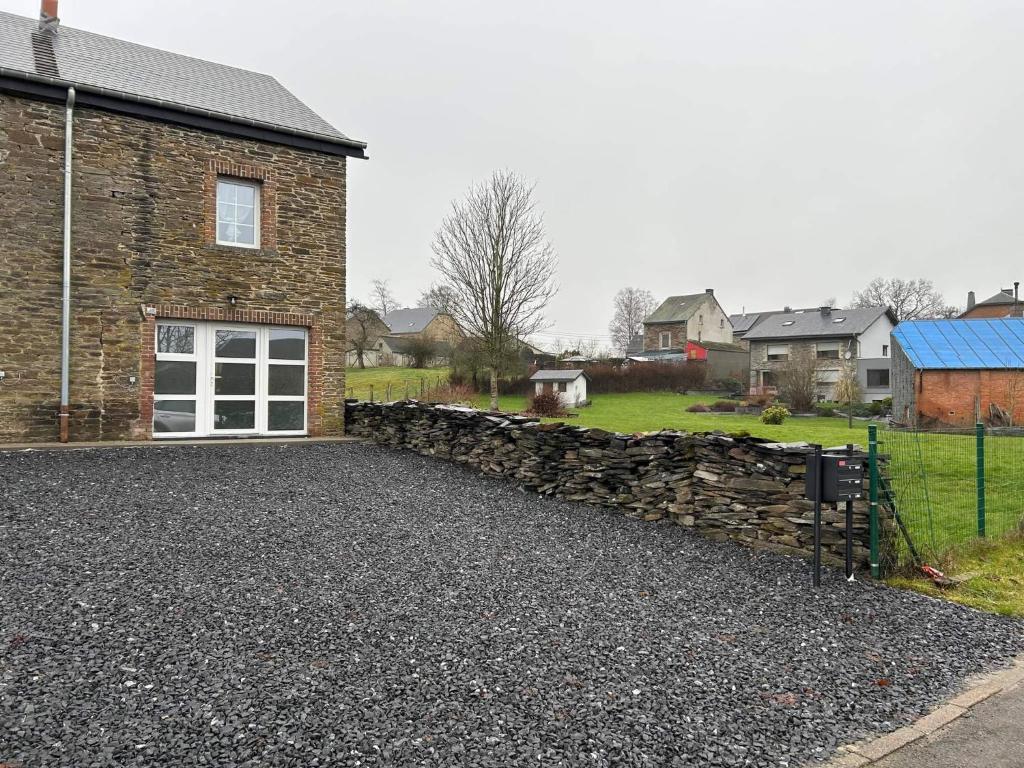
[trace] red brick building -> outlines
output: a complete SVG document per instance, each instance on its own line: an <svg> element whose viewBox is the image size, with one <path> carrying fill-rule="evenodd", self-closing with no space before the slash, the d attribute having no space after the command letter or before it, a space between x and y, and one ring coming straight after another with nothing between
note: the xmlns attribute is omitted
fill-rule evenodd
<svg viewBox="0 0 1024 768"><path fill-rule="evenodd" d="M60 26L56 0L44 0L40 21L0 12L0 303L0 441L22 441L342 433L344 412L346 160L364 156L364 144L342 135L270 77Z"/></svg>
<svg viewBox="0 0 1024 768"><path fill-rule="evenodd" d="M963 319L997 318L1008 317L1022 317L1024 306L1020 303L1019 294L1019 284L1015 282L1013 288L1005 288L991 297L980 302L975 302L975 292L969 291L967 301L967 308L959 317Z"/></svg>
<svg viewBox="0 0 1024 768"><path fill-rule="evenodd" d="M968 427L980 421L999 426L1024 424L1024 319L1016 318L908 321L899 324L892 334L893 357L892 362L893 417L897 422L914 426L942 425Z"/></svg>

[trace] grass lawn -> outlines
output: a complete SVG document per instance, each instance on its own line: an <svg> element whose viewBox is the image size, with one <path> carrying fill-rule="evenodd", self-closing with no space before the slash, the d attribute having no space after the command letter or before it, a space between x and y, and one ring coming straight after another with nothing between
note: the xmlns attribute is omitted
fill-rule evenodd
<svg viewBox="0 0 1024 768"><path fill-rule="evenodd" d="M854 442L866 447L868 422L855 419L853 429L849 429L845 420L838 418L806 417L790 417L783 425L766 425L761 423L758 416L726 413L689 413L685 408L696 403L710 404L719 398L709 396L681 395L669 392L601 394L592 396L592 406L573 410L577 416L560 419L567 423L619 432L630 433L668 429L695 432L720 430L729 433L744 431L756 436L783 442L819 442L828 447ZM522 411L526 406L526 397L504 396L500 398L500 409L507 411ZM488 397L482 395L477 402L478 407L488 407Z"/></svg>
<svg viewBox="0 0 1024 768"><path fill-rule="evenodd" d="M1024 537L1012 536L999 539L982 541L952 556L945 570L947 576L963 579L956 587L941 589L925 578L896 577L887 580L891 585L914 590L971 606L978 609L1010 616L1024 617Z"/></svg>
<svg viewBox="0 0 1024 768"><path fill-rule="evenodd" d="M444 367L420 369L398 367L346 368L346 396L369 401L372 387L373 399L378 401L388 399L388 385L392 386L390 399L403 399L406 394L406 385L410 397L419 397L420 387L435 387L438 381L443 382L447 380L449 369Z"/></svg>

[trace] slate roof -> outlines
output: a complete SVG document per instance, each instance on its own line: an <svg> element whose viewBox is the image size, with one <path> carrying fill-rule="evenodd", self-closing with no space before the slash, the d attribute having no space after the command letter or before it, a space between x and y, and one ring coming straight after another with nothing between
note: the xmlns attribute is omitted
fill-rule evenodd
<svg viewBox="0 0 1024 768"><path fill-rule="evenodd" d="M0 11L0 76L57 84L130 101L137 101L241 123L312 137L327 142L362 148L365 143L348 138L319 116L270 76L141 45L61 25L51 32L39 32L38 20Z"/></svg>
<svg viewBox="0 0 1024 768"><path fill-rule="evenodd" d="M644 320L644 324L653 323L684 322L694 315L700 307L704 305L708 299L712 298L711 294L704 292L697 294L671 296L665 299L653 313Z"/></svg>
<svg viewBox="0 0 1024 768"><path fill-rule="evenodd" d="M573 381L581 375L589 380L589 376L581 369L566 369L564 370L552 369L537 370L530 378L531 381Z"/></svg>
<svg viewBox="0 0 1024 768"><path fill-rule="evenodd" d="M729 320L733 327L734 334L743 337L745 333L750 330L765 319L773 315L789 312L797 312L816 311L820 308L795 309L791 309L785 308L777 310L737 314L729 315Z"/></svg>
<svg viewBox="0 0 1024 768"><path fill-rule="evenodd" d="M917 320L900 323L892 334L916 369L1024 369L1024 318L1000 318L996 319Z"/></svg>
<svg viewBox="0 0 1024 768"><path fill-rule="evenodd" d="M426 327L439 313L434 308L408 308L395 310L382 317L383 321L387 324L392 333L400 334L421 333Z"/></svg>
<svg viewBox="0 0 1024 768"><path fill-rule="evenodd" d="M692 343L706 350L711 351L735 352L746 353L749 351L739 344L711 341L693 341Z"/></svg>
<svg viewBox="0 0 1024 768"><path fill-rule="evenodd" d="M625 352L626 356L643 353L644 338L642 334L638 334L631 336Z"/></svg>
<svg viewBox="0 0 1024 768"><path fill-rule="evenodd" d="M983 301L975 303L975 306L1012 305L1017 301L1013 295L1013 289L1008 288L1002 290L993 296Z"/></svg>
<svg viewBox="0 0 1024 768"><path fill-rule="evenodd" d="M886 307L873 307L862 309L833 309L829 315L824 315L817 309L804 312L794 312L774 314L756 326L743 337L749 341L777 339L827 337L849 337L861 334L883 315L888 315L895 325L895 319Z"/></svg>

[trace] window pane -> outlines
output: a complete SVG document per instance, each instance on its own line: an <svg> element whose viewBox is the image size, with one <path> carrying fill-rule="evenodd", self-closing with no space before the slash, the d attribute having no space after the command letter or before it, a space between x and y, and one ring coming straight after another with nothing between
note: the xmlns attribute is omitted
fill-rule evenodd
<svg viewBox="0 0 1024 768"><path fill-rule="evenodd" d="M233 222L235 219L235 206L227 203L218 203L218 221L223 222Z"/></svg>
<svg viewBox="0 0 1024 768"><path fill-rule="evenodd" d="M233 242L251 245L255 244L255 230L253 226L247 226L239 224L235 226L235 237Z"/></svg>
<svg viewBox="0 0 1024 768"><path fill-rule="evenodd" d="M225 181L219 181L217 189L217 196L218 202L234 203L236 200L236 185Z"/></svg>
<svg viewBox="0 0 1024 768"><path fill-rule="evenodd" d="M270 333L269 350L269 358L283 360L303 360L305 356L305 331L301 329L272 329Z"/></svg>
<svg viewBox="0 0 1024 768"><path fill-rule="evenodd" d="M304 430L305 403L294 401L273 401L268 403L268 427L270 431Z"/></svg>
<svg viewBox="0 0 1024 768"><path fill-rule="evenodd" d="M255 186L247 184L234 184L236 198L236 202L240 205L244 205L253 207L255 203Z"/></svg>
<svg viewBox="0 0 1024 768"><path fill-rule="evenodd" d="M196 402L192 400L156 400L154 404L154 420L153 424L154 432L162 433L173 432L195 432L195 418Z"/></svg>
<svg viewBox="0 0 1024 768"><path fill-rule="evenodd" d="M247 363L216 363L215 395L255 395L255 364Z"/></svg>
<svg viewBox="0 0 1024 768"><path fill-rule="evenodd" d="M299 365L269 365L268 386L268 396L300 396L304 395L305 371L305 366Z"/></svg>
<svg viewBox="0 0 1024 768"><path fill-rule="evenodd" d="M249 206L241 206L241 205L235 208L238 223L245 225L254 225L254 208Z"/></svg>
<svg viewBox="0 0 1024 768"><path fill-rule="evenodd" d="M196 394L196 363L187 361L158 361L156 363L156 370L154 392L158 394Z"/></svg>
<svg viewBox="0 0 1024 768"><path fill-rule="evenodd" d="M159 325L157 331L157 352L163 353L194 354L194 328L189 326Z"/></svg>
<svg viewBox="0 0 1024 768"><path fill-rule="evenodd" d="M217 330L216 335L216 349L215 353L216 357L233 358L256 358L256 331L248 331Z"/></svg>
<svg viewBox="0 0 1024 768"><path fill-rule="evenodd" d="M255 424L255 401L216 401L214 408L214 428L220 430L254 429Z"/></svg>
<svg viewBox="0 0 1024 768"><path fill-rule="evenodd" d="M222 223L218 223L218 234L217 239L221 242L232 243L237 241L237 229L235 224L220 222Z"/></svg>

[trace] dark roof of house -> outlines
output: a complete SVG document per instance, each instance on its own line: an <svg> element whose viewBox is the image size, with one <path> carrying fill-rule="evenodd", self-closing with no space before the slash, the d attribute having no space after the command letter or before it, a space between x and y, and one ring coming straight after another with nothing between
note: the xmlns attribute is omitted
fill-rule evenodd
<svg viewBox="0 0 1024 768"><path fill-rule="evenodd" d="M695 294L672 296L665 299L653 313L644 320L645 324L654 323L684 322L694 315L700 307L704 305L708 299L714 298L712 294L705 292Z"/></svg>
<svg viewBox="0 0 1024 768"><path fill-rule="evenodd" d="M638 362L664 362L687 361L688 357L685 353L678 350L654 350L650 351L643 351L628 357L628 359Z"/></svg>
<svg viewBox="0 0 1024 768"><path fill-rule="evenodd" d="M421 333L426 327L439 313L435 308L408 308L393 310L382 318L393 333Z"/></svg>
<svg viewBox="0 0 1024 768"><path fill-rule="evenodd" d="M737 352L746 354L749 351L739 344L711 341L692 341L692 343L709 351Z"/></svg>
<svg viewBox="0 0 1024 768"><path fill-rule="evenodd" d="M69 87L108 100L136 102L173 111L181 111L283 133L315 138L318 142L349 148L345 153L361 156L365 143L348 138L311 110L271 76L128 42L59 24L41 32L38 20L0 11L0 78L31 81L41 85Z"/></svg>
<svg viewBox="0 0 1024 768"><path fill-rule="evenodd" d="M1001 318L997 319L950 319L906 321L897 325L892 334L914 366L919 369L979 369L1024 368L1024 318Z"/></svg>
<svg viewBox="0 0 1024 768"><path fill-rule="evenodd" d="M985 300L976 303L975 306L986 305L1012 305L1017 301L1014 297L1012 288L1004 288L998 293Z"/></svg>
<svg viewBox="0 0 1024 768"><path fill-rule="evenodd" d="M797 312L818 311L818 307L813 308L799 309L784 308L777 310L736 314L728 316L733 328L734 334L742 337L751 329L764 320L773 315L789 312Z"/></svg>
<svg viewBox="0 0 1024 768"><path fill-rule="evenodd" d="M748 341L798 338L829 337L848 337L861 334L882 316L888 315L895 326L896 320L887 307L872 307L861 309L833 309L829 314L823 314L819 308L811 311L782 313L772 315L756 326L743 337Z"/></svg>
<svg viewBox="0 0 1024 768"><path fill-rule="evenodd" d="M581 369L545 369L536 371L529 379L533 381L573 381L582 375L589 380L589 376Z"/></svg>

